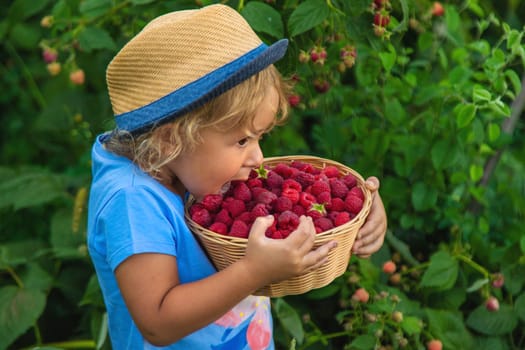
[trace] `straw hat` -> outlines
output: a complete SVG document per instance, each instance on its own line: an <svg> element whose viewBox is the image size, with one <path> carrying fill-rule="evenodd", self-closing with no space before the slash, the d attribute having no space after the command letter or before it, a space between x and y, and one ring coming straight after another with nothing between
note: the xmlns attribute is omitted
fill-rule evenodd
<svg viewBox="0 0 525 350"><path fill-rule="evenodd" d="M288 43L287 39L282 39L270 46L264 44L241 15L235 10L225 5L217 4L194 10L177 11L160 16L149 23L121 49L108 66L106 76L110 98L118 129L132 132L141 131L160 123L167 122L198 107L267 67L284 56Z"/></svg>

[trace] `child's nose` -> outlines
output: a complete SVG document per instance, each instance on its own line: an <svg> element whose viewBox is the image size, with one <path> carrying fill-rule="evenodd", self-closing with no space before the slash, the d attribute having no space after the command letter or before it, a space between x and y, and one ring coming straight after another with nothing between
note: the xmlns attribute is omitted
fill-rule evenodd
<svg viewBox="0 0 525 350"><path fill-rule="evenodd" d="M250 153L247 161L247 165L254 168L258 168L262 163L264 158L262 151L259 144L257 143L253 148Z"/></svg>

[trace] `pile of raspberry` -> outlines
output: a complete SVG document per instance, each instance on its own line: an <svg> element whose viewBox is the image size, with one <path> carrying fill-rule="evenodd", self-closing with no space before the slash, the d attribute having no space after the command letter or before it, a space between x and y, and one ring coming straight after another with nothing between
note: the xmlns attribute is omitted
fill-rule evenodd
<svg viewBox="0 0 525 350"><path fill-rule="evenodd" d="M285 238L297 228L300 216L304 215L312 217L316 232L320 233L349 222L359 213L363 206L364 194L358 186L354 175L340 173L338 168L332 165L319 169L306 162L296 160L288 163L278 163L273 166L263 166L251 172L248 181L233 181L225 194L207 194L202 200L191 205L189 209L190 216L193 221L203 227L220 234L247 239L251 226L257 217L271 215L275 217L272 225L266 232L267 237L278 239Z"/></svg>

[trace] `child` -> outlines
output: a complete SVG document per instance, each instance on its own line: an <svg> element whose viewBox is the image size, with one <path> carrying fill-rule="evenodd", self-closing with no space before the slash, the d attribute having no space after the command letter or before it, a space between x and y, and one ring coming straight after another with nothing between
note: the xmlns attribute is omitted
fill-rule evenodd
<svg viewBox="0 0 525 350"><path fill-rule="evenodd" d="M250 295L268 283L296 276L323 264L335 243L330 242L312 251L316 231L309 217L301 217L299 227L287 239L275 240L265 237L265 231L272 223L273 217L260 217L253 224L245 257L221 272L216 271L184 221L184 197L189 192L198 199L209 193L218 193L233 180L246 179L251 169L258 167L264 158L258 140L274 126L283 121L287 110L285 84L272 64L283 56L287 47L287 40L282 40L270 46L263 44L247 23L235 10L223 5L211 5L201 9L173 12L153 20L119 52L108 66L107 79L110 98L116 117L117 130L99 136L92 149L93 179L89 200L88 245L107 308L110 338L114 349L151 349L159 347L174 349L274 349L269 298ZM359 233L356 254L370 255L382 245L386 228L386 216L377 189L380 183L373 177L370 182L374 191L373 205L367 222Z"/></svg>

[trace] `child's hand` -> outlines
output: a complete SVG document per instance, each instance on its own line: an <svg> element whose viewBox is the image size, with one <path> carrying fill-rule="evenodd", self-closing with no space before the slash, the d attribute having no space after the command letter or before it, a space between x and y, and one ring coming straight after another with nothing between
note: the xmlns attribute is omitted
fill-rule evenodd
<svg viewBox="0 0 525 350"><path fill-rule="evenodd" d="M379 180L375 177L369 177L365 183L366 187L372 192L372 203L370 211L363 226L359 230L356 240L353 245L353 253L359 257L364 258L368 257L380 249L384 241L387 225L387 216L378 190L380 186Z"/></svg>
<svg viewBox="0 0 525 350"><path fill-rule="evenodd" d="M323 264L327 261L329 251L337 245L336 241L331 241L312 251L316 233L311 217L301 216L298 228L294 231L285 239L273 239L265 236L266 229L271 226L274 219L271 215L266 217L259 217L254 223L250 233L245 258L253 272L254 276L261 279L263 285L291 278L315 269Z"/></svg>

